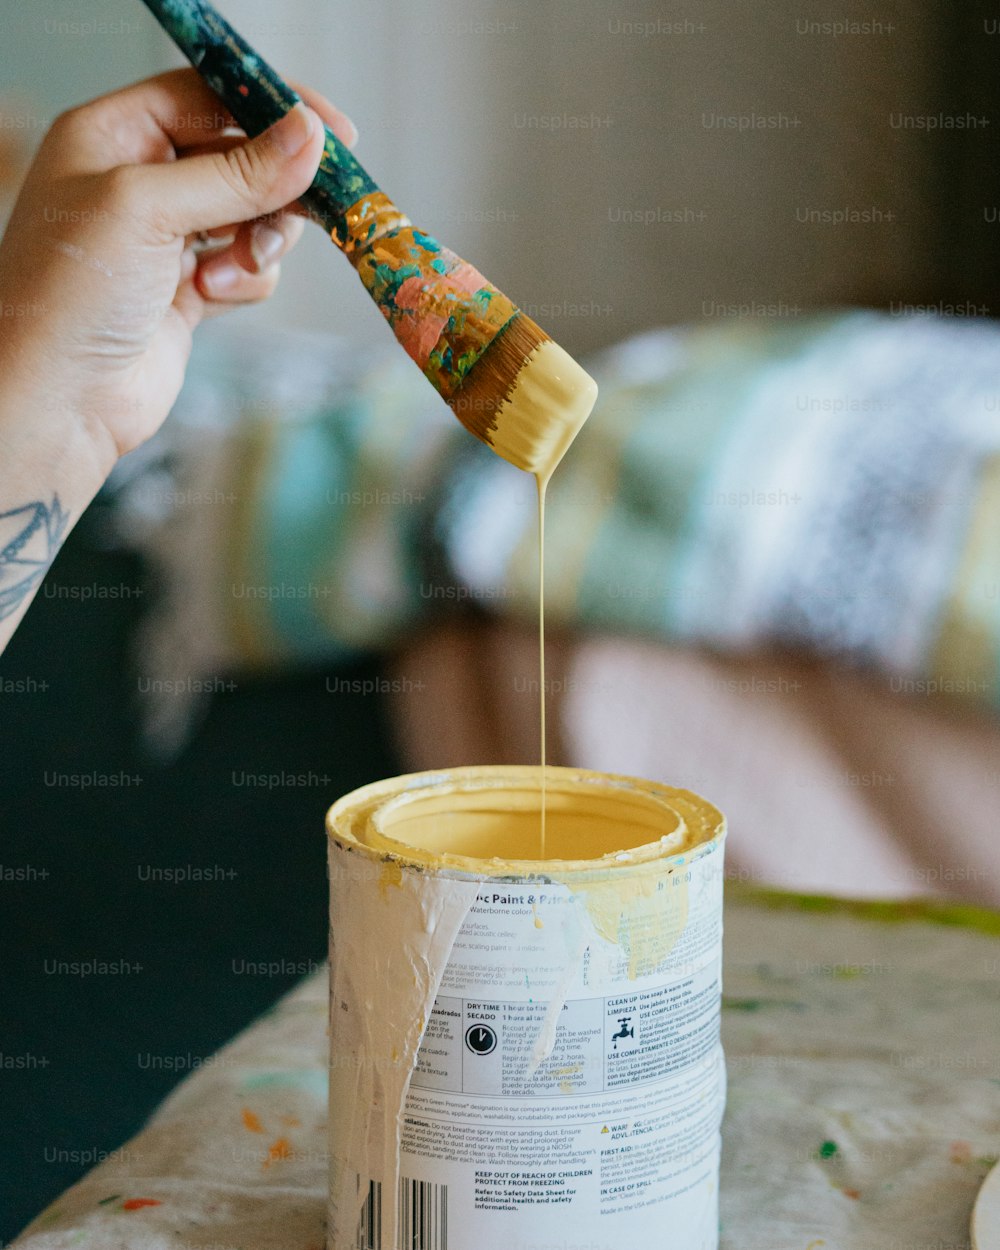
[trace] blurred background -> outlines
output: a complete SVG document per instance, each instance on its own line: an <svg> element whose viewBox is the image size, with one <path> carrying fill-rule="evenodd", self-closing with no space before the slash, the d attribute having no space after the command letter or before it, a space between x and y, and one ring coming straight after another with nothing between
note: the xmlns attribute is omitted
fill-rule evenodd
<svg viewBox="0 0 1000 1250"><path fill-rule="evenodd" d="M529 309L546 307L547 323L571 351L592 350L643 326L713 316L713 307L753 301L799 307L848 301L878 305L995 299L996 222L983 217L1000 188L995 149L988 6L928 0L883 5L706 1L695 6L640 0L623 5L571 0L425 0L419 5L371 3L363 21L334 5L288 0L277 14L265 0L232 0L223 10L280 71L318 87L351 115L360 129L359 156L398 203ZM9 196L47 121L65 107L182 62L137 0L4 0L4 191ZM372 312L354 277L314 231L289 264L281 292L261 316L283 324L329 328L368 343ZM844 224L808 215L844 209L871 210L873 219ZM930 130L927 118L951 117L953 127Z"/></svg>
<svg viewBox="0 0 1000 1250"><path fill-rule="evenodd" d="M358 156L413 219L474 263L573 353L590 353L654 326L752 321L796 323L812 310L859 303L898 316L921 306L991 318L998 309L1000 214L996 57L1000 28L986 5L928 0L871 3L599 0L368 0L360 9L320 0L224 0L223 11L280 71L325 91L359 126ZM270 673L214 673L216 697L189 739L166 761L153 760L141 744L133 638L159 587L138 555L109 540L115 500L102 496L77 528L0 666L4 743L0 763L0 933L0 1245L89 1165L120 1145L176 1081L325 956L324 809L341 792L412 763L381 692L395 674L380 651ZM0 0L0 214L6 214L45 127L60 110L181 62L138 0ZM329 332L364 352L392 341L352 271L314 229L288 261L280 292L267 306L236 315L250 342L272 334ZM194 865L213 870L212 885L150 878L150 866ZM79 971L94 958L129 966L114 976ZM245 774L284 775L276 787L236 783Z"/></svg>

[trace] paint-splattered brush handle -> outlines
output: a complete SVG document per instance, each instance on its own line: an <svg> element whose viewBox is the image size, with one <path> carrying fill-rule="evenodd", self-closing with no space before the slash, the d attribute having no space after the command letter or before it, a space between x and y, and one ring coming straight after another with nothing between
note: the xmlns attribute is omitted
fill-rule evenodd
<svg viewBox="0 0 1000 1250"><path fill-rule="evenodd" d="M499 415L528 357L550 337L472 266L416 226L388 198L352 154L327 127L324 153L313 186L300 198L350 260L399 342L467 428L501 455L524 468L532 462L523 448L515 451L497 431ZM298 96L205 0L143 0L152 13L250 136L262 132L300 101Z"/></svg>
<svg viewBox="0 0 1000 1250"><path fill-rule="evenodd" d="M196 0L143 0L155 18L225 104L248 135L257 135L272 125L301 100L297 93L240 37L211 4ZM344 246L347 216L349 209L363 197L379 190L376 183L343 143L326 126L324 153L314 183L300 199L314 216Z"/></svg>

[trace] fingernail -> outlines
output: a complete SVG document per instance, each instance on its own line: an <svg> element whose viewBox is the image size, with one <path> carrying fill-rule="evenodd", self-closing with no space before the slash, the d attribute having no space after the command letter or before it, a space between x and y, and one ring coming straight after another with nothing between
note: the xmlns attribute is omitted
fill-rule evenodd
<svg viewBox="0 0 1000 1250"><path fill-rule="evenodd" d="M284 247L284 237L280 232L266 225L258 224L252 228L250 239L250 249L258 272L263 272L281 253Z"/></svg>
<svg viewBox="0 0 1000 1250"><path fill-rule="evenodd" d="M300 101L285 116L270 128L269 134L281 153L290 157L300 152L312 135L314 127L313 115Z"/></svg>
<svg viewBox="0 0 1000 1250"><path fill-rule="evenodd" d="M349 132L348 137L343 141L347 147L353 149L357 142L359 137L359 133L357 127L350 118L344 116L343 121Z"/></svg>
<svg viewBox="0 0 1000 1250"><path fill-rule="evenodd" d="M203 285L210 296L215 297L223 296L235 287L241 276L241 269L235 263L225 263L212 268L203 268L201 276Z"/></svg>

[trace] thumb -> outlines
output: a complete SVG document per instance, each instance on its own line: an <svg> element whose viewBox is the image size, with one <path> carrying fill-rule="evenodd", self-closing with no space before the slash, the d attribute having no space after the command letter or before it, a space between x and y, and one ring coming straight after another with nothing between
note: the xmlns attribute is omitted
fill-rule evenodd
<svg viewBox="0 0 1000 1250"><path fill-rule="evenodd" d="M300 102L271 127L254 138L221 152L206 153L171 162L142 166L141 188L147 203L156 207L157 219L178 237L252 219L279 210L294 201L310 186L318 168L324 145L324 126L315 112Z"/></svg>

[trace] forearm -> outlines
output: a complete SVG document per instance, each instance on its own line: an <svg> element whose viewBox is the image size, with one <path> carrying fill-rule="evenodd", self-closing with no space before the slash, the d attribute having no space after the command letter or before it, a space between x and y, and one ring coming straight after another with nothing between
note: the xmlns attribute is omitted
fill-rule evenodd
<svg viewBox="0 0 1000 1250"><path fill-rule="evenodd" d="M43 378L34 385L18 385L0 374L0 653L5 647L24 615L67 534L103 484L117 457L108 434L88 427L73 410L47 391Z"/></svg>

